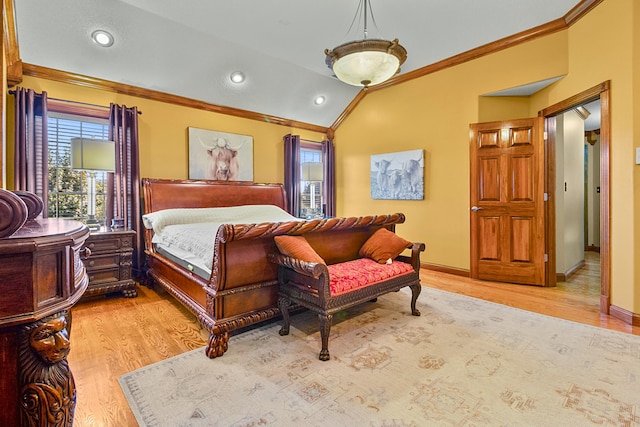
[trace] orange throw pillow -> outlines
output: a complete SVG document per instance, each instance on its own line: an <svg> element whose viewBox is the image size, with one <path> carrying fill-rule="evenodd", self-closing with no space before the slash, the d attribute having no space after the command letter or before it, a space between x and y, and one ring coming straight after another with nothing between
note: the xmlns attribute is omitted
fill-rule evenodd
<svg viewBox="0 0 640 427"><path fill-rule="evenodd" d="M279 250L282 254L308 262L313 262L327 265L325 262L309 244L303 236L298 236L283 235L273 237Z"/></svg>
<svg viewBox="0 0 640 427"><path fill-rule="evenodd" d="M393 260L407 248L411 247L412 243L406 240L385 228L380 228L370 236L366 242L362 246L359 251L360 256L372 259L379 263L383 264L388 262L388 260Z"/></svg>

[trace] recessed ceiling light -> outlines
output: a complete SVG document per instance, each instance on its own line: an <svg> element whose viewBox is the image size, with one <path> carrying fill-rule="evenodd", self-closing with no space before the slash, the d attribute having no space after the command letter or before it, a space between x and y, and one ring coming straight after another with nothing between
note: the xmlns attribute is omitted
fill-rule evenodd
<svg viewBox="0 0 640 427"><path fill-rule="evenodd" d="M326 100L327 99L323 96L317 96L314 100L314 104L319 105L323 104Z"/></svg>
<svg viewBox="0 0 640 427"><path fill-rule="evenodd" d="M108 32L104 30L96 30L91 34L92 39L99 45L104 47L108 47L113 45L114 41L114 37Z"/></svg>
<svg viewBox="0 0 640 427"><path fill-rule="evenodd" d="M231 73L230 78L232 82L237 83L241 83L245 80L245 76L242 72L238 71L234 71L236 72Z"/></svg>

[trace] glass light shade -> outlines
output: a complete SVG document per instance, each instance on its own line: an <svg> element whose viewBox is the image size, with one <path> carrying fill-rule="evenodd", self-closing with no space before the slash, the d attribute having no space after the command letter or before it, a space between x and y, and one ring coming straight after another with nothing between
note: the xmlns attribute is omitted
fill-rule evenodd
<svg viewBox="0 0 640 427"><path fill-rule="evenodd" d="M71 141L71 165L73 169L107 171L115 171L115 143L112 141L98 140L82 138L73 138Z"/></svg>
<svg viewBox="0 0 640 427"><path fill-rule="evenodd" d="M375 39L367 39L343 44L330 51L326 50L326 62L340 80L348 84L367 87L384 82L396 74L399 70L400 66L406 59L407 54L406 49L399 44L397 39L390 41Z"/></svg>

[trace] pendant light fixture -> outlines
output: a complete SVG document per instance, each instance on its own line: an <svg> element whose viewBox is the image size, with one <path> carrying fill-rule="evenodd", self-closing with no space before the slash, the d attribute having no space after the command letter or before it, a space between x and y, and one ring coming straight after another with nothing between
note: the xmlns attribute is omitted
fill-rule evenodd
<svg viewBox="0 0 640 427"><path fill-rule="evenodd" d="M381 83L398 73L407 56L407 51L399 42L397 38L392 41L385 40L381 38L369 38L368 27L368 20L369 14L376 30L377 26L371 9L370 0L361 0L348 33L350 32L355 22L364 22L364 34L362 39L349 42L340 45L331 50L325 49L326 57L325 61L328 66L340 80L351 85L367 87Z"/></svg>

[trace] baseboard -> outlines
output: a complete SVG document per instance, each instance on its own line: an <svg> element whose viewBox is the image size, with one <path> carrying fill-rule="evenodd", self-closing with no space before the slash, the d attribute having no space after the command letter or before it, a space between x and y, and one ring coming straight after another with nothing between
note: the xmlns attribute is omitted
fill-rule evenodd
<svg viewBox="0 0 640 427"><path fill-rule="evenodd" d="M559 282L565 282L571 278L577 271L585 265L585 260L583 259L564 273L556 273L556 280Z"/></svg>
<svg viewBox="0 0 640 427"><path fill-rule="evenodd" d="M600 247L596 246L587 246L585 249L585 251L588 251L600 253Z"/></svg>
<svg viewBox="0 0 640 427"><path fill-rule="evenodd" d="M611 316L622 321L627 324L634 326L640 326L640 314L631 312L631 311L618 307L614 305L610 305L609 312Z"/></svg>
<svg viewBox="0 0 640 427"><path fill-rule="evenodd" d="M421 267L427 270L445 273L465 277L470 277L470 274L469 270L462 269L451 267L434 264L425 263L421 263Z"/></svg>

